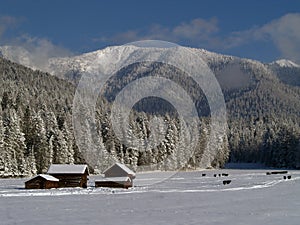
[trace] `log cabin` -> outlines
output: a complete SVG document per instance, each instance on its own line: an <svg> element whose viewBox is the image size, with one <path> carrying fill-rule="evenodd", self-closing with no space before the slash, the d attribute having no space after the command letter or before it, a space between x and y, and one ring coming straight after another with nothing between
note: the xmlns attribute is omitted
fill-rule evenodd
<svg viewBox="0 0 300 225"><path fill-rule="evenodd" d="M88 166L86 165L79 165L59 164L52 164L49 169L47 173L48 174L58 179L59 179L59 187L78 187L87 188L87 185L89 173Z"/></svg>
<svg viewBox="0 0 300 225"><path fill-rule="evenodd" d="M128 188L133 186L132 181L129 177L110 177L100 180L96 180L95 183L95 187L103 187L120 188L124 188L128 189Z"/></svg>
<svg viewBox="0 0 300 225"><path fill-rule="evenodd" d="M106 178L109 177L128 177L132 180L135 179L135 173L125 165L120 163L116 163L110 167L103 172L103 173Z"/></svg>
<svg viewBox="0 0 300 225"><path fill-rule="evenodd" d="M44 174L40 174L25 182L25 188L28 189L43 189L58 188L59 186L59 179L56 178L50 175Z"/></svg>

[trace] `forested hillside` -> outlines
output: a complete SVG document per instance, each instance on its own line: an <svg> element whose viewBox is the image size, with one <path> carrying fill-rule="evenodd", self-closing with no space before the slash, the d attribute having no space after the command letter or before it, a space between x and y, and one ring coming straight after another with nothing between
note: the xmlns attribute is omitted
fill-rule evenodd
<svg viewBox="0 0 300 225"><path fill-rule="evenodd" d="M27 176L38 173L46 172L51 163L85 163L85 159L77 147L74 138L72 126L72 101L76 88L70 83L45 73L32 70L4 59L0 58L1 91L0 136L0 177ZM205 141L205 135L200 139L198 151L187 165L185 160L180 161L180 157L185 158L186 153L184 147L178 148L178 152L174 152L177 144L180 126L176 118L166 114L161 115L167 124L167 132L161 144L154 149L140 149L128 148L116 139L112 130L108 114L111 104L100 98L97 109L97 131L99 135L99 152L107 152L110 157L99 156L97 168L90 168L92 172L100 172L116 159L136 169L140 166L147 165L149 169L160 169L165 170L196 166L198 156L198 163L203 150L201 146L201 141ZM149 122L153 116L140 112L132 114L132 133L145 138L149 133ZM224 154L220 156L212 163L216 166L222 166L228 157L227 141L224 139ZM207 129L204 121L201 129Z"/></svg>
<svg viewBox="0 0 300 225"><path fill-rule="evenodd" d="M34 71L25 67L0 58L0 94L1 98L0 117L0 176L14 176L29 175L46 171L50 163L73 163L78 160L71 127L70 119L74 87L67 82L39 71Z"/></svg>
<svg viewBox="0 0 300 225"><path fill-rule="evenodd" d="M295 81L291 86L289 80L279 79L286 74L282 71L289 71L289 76L295 75L294 81L300 74L298 68L283 69L275 71L261 63L254 61L230 57L223 57L221 60L209 61L208 65L214 71L223 91L227 109L228 124L229 128L228 135L228 139L230 154L230 162L257 162L276 167L281 167L296 168L300 167L300 89ZM143 63L141 64L133 65L120 71L117 75L117 79L112 79L110 85L108 85L108 93L107 98L113 101L114 97L125 85L142 76L156 76L156 74L162 74L166 77L176 82L190 94L194 101L198 110L198 114L204 118L209 117L209 107L206 99L204 95L195 84L180 71L175 68L157 63L149 65ZM151 113L153 111L157 112L172 111L164 102L145 100L136 105L136 109L141 109ZM111 91L109 87L115 87ZM206 143L203 139L201 143ZM148 65L148 69L145 73L145 71ZM176 89L173 94L176 95Z"/></svg>
<svg viewBox="0 0 300 225"><path fill-rule="evenodd" d="M235 162L260 162L270 166L278 167L299 168L300 164L300 90L299 86L287 84L277 77L283 76L269 69L261 64L246 63L240 62L240 69L247 74L251 74L254 80L251 86L237 89L230 89L222 88L225 94L228 116L229 134L228 134L230 150L231 150L230 161ZM295 77L299 76L299 71L296 67L292 73Z"/></svg>
<svg viewBox="0 0 300 225"><path fill-rule="evenodd" d="M214 53L201 49L189 49L195 54L201 57L215 74L221 86L226 102L229 129L228 136L230 155L230 161L237 162L261 162L271 166L284 167L299 167L300 159L299 147L300 133L299 129L300 123L300 71L298 65L288 60L280 60L269 64L265 64L257 61ZM205 97L193 83L181 72L173 68L166 68L162 65L154 64L145 71L145 65L133 65L120 71L117 79L111 80L108 89L108 99L113 102L113 96L128 83L137 78L147 75L163 74L175 81L189 93L193 98L201 115L208 116L209 110ZM110 47L105 49L69 58L52 59L51 64L52 72L59 76L76 83L88 68L97 68L97 64L101 63L101 59L106 52L114 52L123 47ZM169 106L163 102L156 100L141 101L136 107L141 107L148 112L155 111L165 111ZM134 55L135 49L129 52Z"/></svg>

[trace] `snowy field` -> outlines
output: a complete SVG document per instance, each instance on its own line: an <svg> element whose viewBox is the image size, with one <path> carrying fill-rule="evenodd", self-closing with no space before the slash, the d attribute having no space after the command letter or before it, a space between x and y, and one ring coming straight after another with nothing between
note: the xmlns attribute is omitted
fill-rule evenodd
<svg viewBox="0 0 300 225"><path fill-rule="evenodd" d="M267 170L245 169L227 169L223 170L211 170L192 172L180 172L171 177L172 173L162 172L156 172L137 174L133 189L106 189L90 187L86 189L77 188L73 189L29 190L24 190L24 179L0 179L0 224L85 224L137 224L141 225L152 224L249 224L261 224L280 225L293 224L298 225L300 220L300 171L288 171L292 177L289 181L282 178L286 174L266 175ZM214 177L213 174L228 173L229 177ZM233 180L229 185L223 185L222 180ZM92 176L90 180L91 186L96 177ZM206 173L206 177L202 177L202 173Z"/></svg>

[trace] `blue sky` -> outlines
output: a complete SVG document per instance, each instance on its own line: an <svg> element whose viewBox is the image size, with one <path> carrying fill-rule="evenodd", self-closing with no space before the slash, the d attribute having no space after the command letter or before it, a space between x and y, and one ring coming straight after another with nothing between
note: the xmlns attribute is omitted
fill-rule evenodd
<svg viewBox="0 0 300 225"><path fill-rule="evenodd" d="M212 51L260 60L267 62L281 58L287 58L300 63L300 0L253 0L249 1L235 0L189 0L182 1L154 0L150 1L134 0L119 1L115 0L100 1L92 0L88 1L70 0L42 0L38 1L30 0L2 0L0 6L0 45L14 44L34 48L46 49L54 55L66 54L70 52L77 54L103 48L110 45L123 44L133 41L148 39L157 39L175 42L181 45L206 49Z"/></svg>

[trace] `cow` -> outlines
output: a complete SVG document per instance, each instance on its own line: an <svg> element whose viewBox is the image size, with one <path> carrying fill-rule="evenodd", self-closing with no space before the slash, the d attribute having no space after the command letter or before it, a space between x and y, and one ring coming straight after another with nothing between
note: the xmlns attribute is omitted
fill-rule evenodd
<svg viewBox="0 0 300 225"><path fill-rule="evenodd" d="M223 185L226 185L231 183L231 180L224 180L223 183Z"/></svg>

